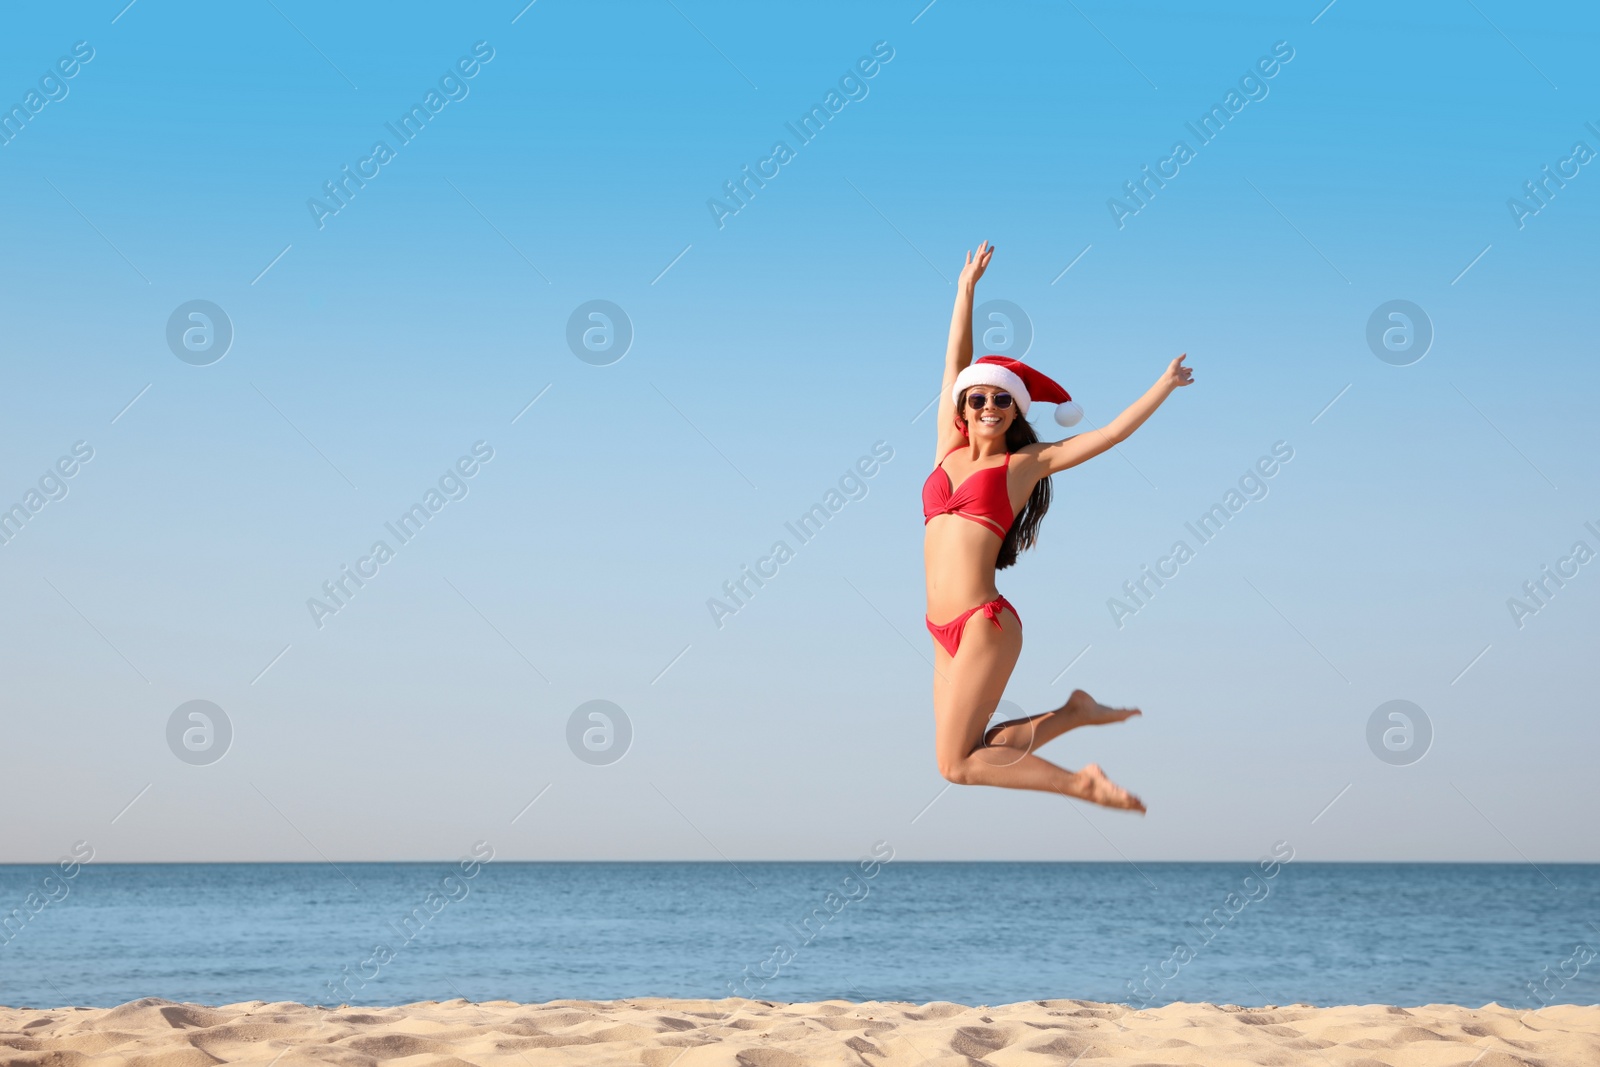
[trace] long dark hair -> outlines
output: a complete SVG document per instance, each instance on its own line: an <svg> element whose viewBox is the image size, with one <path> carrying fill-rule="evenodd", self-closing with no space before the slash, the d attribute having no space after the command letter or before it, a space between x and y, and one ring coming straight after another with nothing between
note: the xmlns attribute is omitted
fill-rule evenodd
<svg viewBox="0 0 1600 1067"><path fill-rule="evenodd" d="M996 570L1004 569L1014 564L1020 552L1036 545L1040 525L1051 503L1052 490L1050 477L1046 476L1037 482L1024 506L1016 516L1001 545L996 564ZM1040 439L1031 424L1019 411L1006 432L1005 444L1008 452L1015 453L1028 444L1037 443ZM963 390L957 400L956 422L963 435L967 434L965 417L967 390Z"/></svg>

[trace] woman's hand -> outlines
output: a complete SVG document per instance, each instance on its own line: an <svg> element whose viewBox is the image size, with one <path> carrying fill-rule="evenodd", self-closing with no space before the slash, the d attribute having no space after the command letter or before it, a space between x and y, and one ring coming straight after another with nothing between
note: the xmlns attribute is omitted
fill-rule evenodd
<svg viewBox="0 0 1600 1067"><path fill-rule="evenodd" d="M1193 384L1192 369L1183 365L1183 361L1186 357L1186 353L1171 362L1169 366L1162 376L1158 384L1169 393L1177 388Z"/></svg>
<svg viewBox="0 0 1600 1067"><path fill-rule="evenodd" d="M976 253L968 252L966 258L966 262L960 274L958 284L970 290L975 287L976 283L984 273L994 252L994 248L985 240L980 245Z"/></svg>

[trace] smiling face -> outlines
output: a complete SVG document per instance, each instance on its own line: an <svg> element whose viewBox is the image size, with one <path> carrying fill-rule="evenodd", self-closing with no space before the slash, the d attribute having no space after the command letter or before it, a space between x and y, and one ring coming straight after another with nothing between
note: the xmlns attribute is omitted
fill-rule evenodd
<svg viewBox="0 0 1600 1067"><path fill-rule="evenodd" d="M1013 421L1020 415L1015 397L1009 391L999 387L983 385L975 385L963 392L961 416L965 418L969 434L979 439L993 438L1002 440ZM1012 398L1008 407L998 407L994 399L997 395ZM972 405L972 397L983 397L983 407L975 409Z"/></svg>

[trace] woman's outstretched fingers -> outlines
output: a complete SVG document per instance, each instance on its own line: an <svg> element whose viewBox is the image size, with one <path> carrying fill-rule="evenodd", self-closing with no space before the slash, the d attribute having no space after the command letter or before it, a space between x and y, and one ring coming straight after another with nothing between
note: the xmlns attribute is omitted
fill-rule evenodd
<svg viewBox="0 0 1600 1067"><path fill-rule="evenodd" d="M994 248L986 240L981 242L976 252L969 250L966 254L966 259L961 274L962 281L967 284L975 284L983 275L993 254Z"/></svg>
<svg viewBox="0 0 1600 1067"><path fill-rule="evenodd" d="M1171 361L1163 377L1163 381L1168 391L1193 383L1193 369L1184 365L1186 353Z"/></svg>

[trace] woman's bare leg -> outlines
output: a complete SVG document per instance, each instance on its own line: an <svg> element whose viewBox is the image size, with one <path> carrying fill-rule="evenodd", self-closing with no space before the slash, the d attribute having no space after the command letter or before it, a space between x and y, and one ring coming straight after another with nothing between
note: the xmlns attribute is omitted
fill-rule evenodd
<svg viewBox="0 0 1600 1067"><path fill-rule="evenodd" d="M1137 708L1114 708L1099 703L1082 689L1073 692L1062 706L1054 710L997 724L989 728L985 735L985 744L992 747L1004 747L1033 751L1064 733L1082 726L1120 722L1143 713Z"/></svg>
<svg viewBox="0 0 1600 1067"><path fill-rule="evenodd" d="M952 659L937 642L935 679L936 751L941 774L952 782L1054 792L1110 807L1144 811L1143 802L1106 778L1098 766L1091 764L1080 771L1070 771L1017 748L983 745L984 730L1021 652L1021 626L1010 612L1000 613L1000 630L981 614L972 615L964 629L958 656Z"/></svg>

